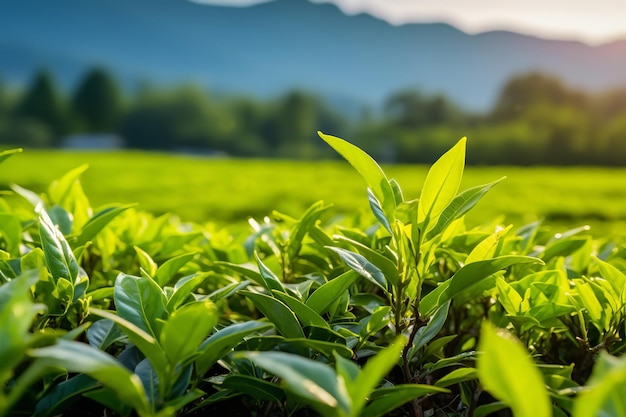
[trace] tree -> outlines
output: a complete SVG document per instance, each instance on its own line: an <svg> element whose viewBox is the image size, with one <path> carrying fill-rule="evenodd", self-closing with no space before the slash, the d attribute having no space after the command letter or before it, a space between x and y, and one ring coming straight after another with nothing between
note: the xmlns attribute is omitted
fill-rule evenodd
<svg viewBox="0 0 626 417"><path fill-rule="evenodd" d="M425 96L419 92L414 90L396 92L388 98L385 104L385 114L393 126L412 130L430 125L456 125L463 120L463 112L443 95Z"/></svg>
<svg viewBox="0 0 626 417"><path fill-rule="evenodd" d="M523 116L531 110L533 106L541 105L562 106L571 106L584 111L588 110L589 102L588 97L584 94L567 88L558 78L540 73L529 73L512 79L503 87L492 113L492 119L499 121L509 121Z"/></svg>
<svg viewBox="0 0 626 417"><path fill-rule="evenodd" d="M143 95L121 122L120 131L128 146L135 148L151 149L202 148L229 152L235 132L235 123L231 114L224 112L220 112L218 106L213 106L206 93L195 87L183 87L172 91L162 92L149 92Z"/></svg>
<svg viewBox="0 0 626 417"><path fill-rule="evenodd" d="M91 132L111 132L116 130L122 111L122 100L120 90L112 76L105 70L101 68L95 68L87 73L75 92L72 103L73 107L73 111L77 118L82 129Z"/></svg>
<svg viewBox="0 0 626 417"><path fill-rule="evenodd" d="M67 120L64 105L55 85L52 76L46 71L39 71L28 89L24 94L18 104L16 110L16 115L20 118L34 120L42 123L48 127L57 140L65 133Z"/></svg>

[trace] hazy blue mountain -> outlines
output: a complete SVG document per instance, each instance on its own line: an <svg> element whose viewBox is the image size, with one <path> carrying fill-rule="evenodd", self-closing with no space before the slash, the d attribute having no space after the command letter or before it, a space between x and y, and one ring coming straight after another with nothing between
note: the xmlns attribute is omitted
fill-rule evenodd
<svg viewBox="0 0 626 417"><path fill-rule="evenodd" d="M182 0L3 0L0 6L0 79L9 83L26 83L38 67L49 67L65 87L72 87L87 67L98 64L108 67L129 86L142 78L157 83L177 83L192 81L216 90L250 93L265 96L277 94L294 87L306 88L343 103L359 101L379 105L392 91L413 86L426 92L442 92L470 109L483 110L491 105L500 87L511 76L532 70L541 70L555 74L571 85L596 90L626 84L626 41L593 47L578 42L545 40L508 32L491 32L478 35L468 35L446 24L414 24L394 26L368 15L346 16L335 5L310 3L306 0L279 0L245 8L237 8L201 5Z"/></svg>

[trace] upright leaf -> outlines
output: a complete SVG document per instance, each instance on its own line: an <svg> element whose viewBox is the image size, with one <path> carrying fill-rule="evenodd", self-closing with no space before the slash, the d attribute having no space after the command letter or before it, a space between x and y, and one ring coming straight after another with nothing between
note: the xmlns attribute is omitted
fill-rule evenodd
<svg viewBox="0 0 626 417"><path fill-rule="evenodd" d="M381 204L369 187L367 190L369 203L371 210L375 217L382 226L391 234L393 233L389 219L387 218L383 208Z"/></svg>
<svg viewBox="0 0 626 417"><path fill-rule="evenodd" d="M194 257L197 253L192 252L190 253L186 253L167 260L156 270L154 277L155 281L162 287L169 283L178 271Z"/></svg>
<svg viewBox="0 0 626 417"><path fill-rule="evenodd" d="M507 234L512 227L512 225L510 225L505 228L498 228L494 233L483 240L477 245L474 248L469 254L465 260L465 264L468 264L472 262L489 259L493 257L497 248L498 244L503 236Z"/></svg>
<svg viewBox="0 0 626 417"><path fill-rule="evenodd" d="M73 214L74 232L81 229L91 216L92 212L89 202L82 188L80 181L80 177L89 165L83 165L70 171L59 179L52 182L48 190L48 195L53 202L61 206Z"/></svg>
<svg viewBox="0 0 626 417"><path fill-rule="evenodd" d="M107 207L99 211L86 222L81 229L80 233L76 239L75 246L79 247L94 239L102 229L108 225L112 220L128 209L135 206L135 204L129 204L131 205L117 206L113 206Z"/></svg>
<svg viewBox="0 0 626 417"><path fill-rule="evenodd" d="M290 234L287 245L285 250L290 260L293 260L299 253L302 247L304 238L315 225L319 217L331 206L324 206L323 202L319 201L310 206L304 214L293 227Z"/></svg>
<svg viewBox="0 0 626 417"><path fill-rule="evenodd" d="M62 277L74 284L78 275L78 264L70 247L62 233L56 227L42 206L38 206L37 211L39 215L39 229L44 253L47 265L55 281Z"/></svg>
<svg viewBox="0 0 626 417"><path fill-rule="evenodd" d="M255 258L257 262L259 269L260 274L265 284L266 289L270 291L275 290L282 292L286 292L284 288L278 277L271 270L271 269L264 264L256 252L255 253Z"/></svg>
<svg viewBox="0 0 626 417"><path fill-rule="evenodd" d="M381 204L386 218L390 220L394 218L395 205L396 207L394 192L386 176L381 168L371 156L359 148L342 139L319 132L319 136L355 168L365 180L372 192Z"/></svg>
<svg viewBox="0 0 626 417"><path fill-rule="evenodd" d="M160 320L165 319L167 315L166 302L165 296L161 289L155 282L150 279L123 274L119 274L116 280L114 290L114 299L117 310L119 316L129 321L157 340L160 333Z"/></svg>
<svg viewBox="0 0 626 417"><path fill-rule="evenodd" d="M489 190L506 178L507 177L502 177L502 178L487 184L470 188L460 193L448 204L439 217L436 224L427 234L426 241L430 240L443 231L453 222L465 214L476 205Z"/></svg>
<svg viewBox="0 0 626 417"><path fill-rule="evenodd" d="M349 270L343 274L325 283L309 296L305 304L310 307L318 314L324 314L331 304L343 295L359 276L355 271Z"/></svg>
<svg viewBox="0 0 626 417"><path fill-rule="evenodd" d="M9 213L0 213L0 235L5 239L6 249L12 256L17 257L19 253L19 247L22 240L22 226L20 220L16 215Z"/></svg>
<svg viewBox="0 0 626 417"><path fill-rule="evenodd" d="M215 305L209 301L204 301L187 304L174 312L164 324L160 339L163 348L171 363L182 363L195 354L199 349L201 343L208 335L217 323L219 316Z"/></svg>
<svg viewBox="0 0 626 417"><path fill-rule="evenodd" d="M465 161L465 156L466 138L462 138L457 144L437 160L431 167L428 173L419 199L417 219L418 224L426 223L427 225L433 219L437 218L448 205L455 197L460 185L464 169Z"/></svg>

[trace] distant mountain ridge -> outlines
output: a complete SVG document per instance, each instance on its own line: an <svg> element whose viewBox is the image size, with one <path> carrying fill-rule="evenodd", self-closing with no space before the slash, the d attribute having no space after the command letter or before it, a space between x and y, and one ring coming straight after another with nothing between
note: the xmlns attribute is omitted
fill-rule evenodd
<svg viewBox="0 0 626 417"><path fill-rule="evenodd" d="M275 95L292 88L303 88L328 96L378 106L393 90L415 88L428 93L443 93L468 109L483 110L491 106L504 82L515 75L534 70L555 74L572 86L596 91L626 84L626 40L599 46L590 46L579 42L546 40L509 32L489 32L471 36L447 24L412 24L393 26L366 13L348 17L335 5L304 0L278 0L244 8L202 5L182 0L5 0L0 7L0 80L6 83L26 84L39 67L50 68L64 86L71 87L86 68L98 64L106 66L127 84L143 79L174 84L190 80L216 90L267 96Z"/></svg>

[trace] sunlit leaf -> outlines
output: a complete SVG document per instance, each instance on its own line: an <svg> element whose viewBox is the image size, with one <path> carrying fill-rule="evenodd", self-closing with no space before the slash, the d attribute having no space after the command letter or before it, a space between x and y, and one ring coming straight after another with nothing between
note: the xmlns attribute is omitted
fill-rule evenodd
<svg viewBox="0 0 626 417"><path fill-rule="evenodd" d="M288 306L279 300L263 294L244 291L242 293L253 302L256 307L270 320L281 334L286 337L295 338L304 337L304 333L300 324L296 316Z"/></svg>
<svg viewBox="0 0 626 417"><path fill-rule="evenodd" d="M602 417L622 417L626 416L626 359L623 357L619 358L612 356L602 351L593 369L591 376L587 382L588 388L581 392L574 402L573 417L601 416Z"/></svg>
<svg viewBox="0 0 626 417"><path fill-rule="evenodd" d="M372 192L380 203L387 219L393 219L396 204L394 193L386 176L380 166L366 153L362 150L346 141L339 138L318 132L319 136L350 163L361 175L365 180Z"/></svg>
<svg viewBox="0 0 626 417"><path fill-rule="evenodd" d="M542 375L534 364L527 351L520 342L507 332L496 328L488 322L484 322L481 328L481 337L478 348L481 353L477 360L477 367L479 379L484 388L495 397L508 405L513 411L514 417L550 417L552 413L552 408Z"/></svg>
<svg viewBox="0 0 626 417"><path fill-rule="evenodd" d="M426 240L430 240L448 227L451 223L465 214L476 205L489 190L506 178L507 177L503 177L488 184L478 186L467 189L460 193L448 204L439 217L436 224L426 235Z"/></svg>
<svg viewBox="0 0 626 417"><path fill-rule="evenodd" d="M362 276L375 284L385 291L387 291L387 283L384 275L380 269L360 254L336 247L329 247L327 248L337 253L346 264L350 268Z"/></svg>
<svg viewBox="0 0 626 417"><path fill-rule="evenodd" d="M445 208L455 197L460 185L465 165L465 154L466 138L462 138L457 144L438 159L431 167L424 182L418 205L417 220L418 224L427 223L439 216Z"/></svg>

